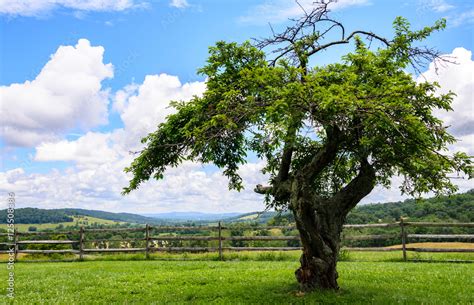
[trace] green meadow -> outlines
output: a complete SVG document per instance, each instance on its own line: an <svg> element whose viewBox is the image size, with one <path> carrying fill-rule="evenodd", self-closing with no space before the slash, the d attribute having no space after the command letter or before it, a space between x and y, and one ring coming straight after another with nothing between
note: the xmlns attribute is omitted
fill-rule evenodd
<svg viewBox="0 0 474 305"><path fill-rule="evenodd" d="M198 304L389 304L472 304L474 300L474 265L466 263L449 263L443 262L423 263L388 261L339 262L339 278L340 290L336 293L318 291L306 294L299 291L294 276L294 271L299 263L286 257L279 260L269 256L267 260L246 260L237 258L227 257L227 261L202 260L125 260L88 260L81 262L39 263L30 263L20 262L15 265L15 297L12 301L2 296L2 304L179 304L185 303ZM1 289L4 295L7 276L7 268L0 268Z"/></svg>

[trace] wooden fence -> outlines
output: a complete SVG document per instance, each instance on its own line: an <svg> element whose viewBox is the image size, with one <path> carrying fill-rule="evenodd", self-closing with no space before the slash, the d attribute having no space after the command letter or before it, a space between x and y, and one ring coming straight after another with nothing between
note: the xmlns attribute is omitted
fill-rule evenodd
<svg viewBox="0 0 474 305"><path fill-rule="evenodd" d="M14 242L4 242L0 244L12 248L16 261L18 253L33 254L51 254L55 253L68 254L77 254L81 261L85 255L93 253L130 253L143 252L147 259L151 253L159 251L168 252L218 252L220 260L224 251L280 251L301 250L301 247L271 247L225 246L223 242L230 241L299 241L299 236L224 236L223 231L235 229L246 230L267 230L278 229L291 230L296 228L291 226L253 226L243 227L225 226L220 223L216 226L152 226L147 224L145 227L131 228L86 229L82 227L77 231L19 232L15 230L12 237L10 233L0 233L0 236L9 236ZM345 225L343 229L390 228L399 227L399 232L396 237L401 239L401 248L385 247L345 247L341 249L352 251L402 251L404 260L407 260L407 251L422 252L474 252L473 248L419 248L407 246L410 239L425 240L443 240L452 241L457 240L474 241L474 234L408 234L409 227L457 227L474 228L474 223L442 223L420 222L407 222L402 220L392 223L363 224ZM86 239L86 233L104 233L106 232L118 233L123 232L142 232L144 237L125 239ZM168 242L170 241L215 241L215 247L200 247L196 246L186 247L161 246L157 247L155 242ZM385 240L394 238L394 234L362 235L347 236L343 236L343 240ZM22 246L31 244L52 245L72 245L75 249L40 250L32 249L21 249ZM187 231L195 232L202 231L214 232L214 235L178 235L166 236L154 235L157 233ZM109 248L107 244L113 242L141 242L145 247ZM66 236L75 235L77 239L60 240L44 239L23 239L29 236L37 236L60 235ZM96 248L85 248L88 243L96 244ZM0 253L12 253L8 250L0 250Z"/></svg>

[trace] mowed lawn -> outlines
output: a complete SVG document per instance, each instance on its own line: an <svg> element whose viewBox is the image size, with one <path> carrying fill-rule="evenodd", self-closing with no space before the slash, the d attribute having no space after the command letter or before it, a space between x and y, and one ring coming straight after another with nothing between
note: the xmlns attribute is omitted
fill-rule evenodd
<svg viewBox="0 0 474 305"><path fill-rule="evenodd" d="M341 290L337 293L317 292L306 294L300 293L295 282L294 271L298 267L298 262L278 261L86 261L82 262L44 263L16 263L15 285L16 297L13 303L20 304L174 304L178 303L217 304L358 304L469 304L474 302L474 264L450 263L355 262L340 262L339 269ZM0 280L2 291L1 303L9 303L4 294L8 271L3 266L0 270Z"/></svg>

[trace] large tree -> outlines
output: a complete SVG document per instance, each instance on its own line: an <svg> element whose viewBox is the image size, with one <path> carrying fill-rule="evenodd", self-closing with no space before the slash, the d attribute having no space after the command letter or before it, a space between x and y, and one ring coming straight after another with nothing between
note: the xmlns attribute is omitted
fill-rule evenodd
<svg viewBox="0 0 474 305"><path fill-rule="evenodd" d="M378 184L389 186L393 175L404 178L400 191L413 195L429 192L450 193L457 189L450 181L451 175L472 175L471 159L463 153L449 153L446 146L456 141L441 121L432 114L435 109L449 110L454 94L436 95L437 83L418 82L405 70L412 66L416 72L426 62L443 60L436 51L415 44L446 25L443 21L413 32L404 18L394 20L394 38L388 39L367 31L357 30L348 34L342 24L328 16L328 2L323 1L315 6L282 32L253 44L246 42L242 44L219 42L211 48L207 63L199 72L206 76L207 88L203 95L188 102L173 102L176 112L141 142L146 145L126 171L134 175L124 193L129 193L150 178L162 179L167 168L177 166L185 160L216 164L229 179L229 189L242 190L242 180L238 172L239 166L246 162L248 152L252 151L267 162L263 171L271 176L266 186L258 185L254 191L264 194L269 207L292 210L303 246L301 266L296 272L296 278L304 290L338 288L336 266L342 227L348 212ZM338 44L354 45L354 51L344 56L339 63L316 66L312 57ZM327 40L335 35L338 30L338 39Z"/></svg>

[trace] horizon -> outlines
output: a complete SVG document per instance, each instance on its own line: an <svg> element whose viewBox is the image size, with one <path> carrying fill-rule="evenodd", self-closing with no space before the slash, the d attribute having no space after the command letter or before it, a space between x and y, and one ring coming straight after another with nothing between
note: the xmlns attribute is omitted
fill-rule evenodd
<svg viewBox="0 0 474 305"><path fill-rule="evenodd" d="M51 210L70 209L81 209L95 211L106 212L120 214L124 213L129 214L133 214L148 217L154 217L150 215L171 214L195 214L212 215L235 214L240 215L252 213L277 212L273 209L246 211L240 211L218 212L204 212L192 210L187 210L183 211L175 210L160 212L149 212L145 213L137 212L136 213L121 211L114 211L98 209L87 209L79 207L62 207L46 208L30 206L25 206L17 209L31 208L40 209ZM390 204L404 202L407 200L415 200L415 198L407 198L398 201L380 202L373 202L359 203L356 207L367 205ZM462 192L459 191L451 195L458 195L473 191L474 189L472 188ZM440 196L432 196L430 197L423 197L419 200L426 200L439 197Z"/></svg>
<svg viewBox="0 0 474 305"><path fill-rule="evenodd" d="M246 188L240 193L227 190L227 180L216 166L187 162L178 168L169 169L164 180L148 182L126 197L119 194L131 178L122 171L134 157L128 152L141 150L140 138L151 132L173 112L168 106L171 100L186 100L205 91L205 79L195 71L205 64L209 47L219 40L243 42L254 37L268 37L271 33L268 22L280 30L289 20L302 12L293 1L236 1L222 2L129 0L126 4L110 1L97 5L80 5L72 1L27 6L15 0L19 5L0 4L0 24L2 35L0 75L1 118L0 141L2 158L0 172L0 190L3 196L14 191L18 209L27 205L37 208L77 208L138 214L163 213L179 211L199 211L205 213L244 213L265 210L263 197L253 192L255 185L267 183L268 177L259 172L265 163L251 153L240 171ZM429 38L426 44L434 46L443 54L455 57L458 64L441 67L436 73L433 63L426 66L420 75L412 75L417 80L438 81L442 86L436 93L446 93L449 89L458 94L453 101L453 112L436 112L459 142L450 146L450 151L461 151L474 156L474 121L472 100L474 87L472 51L474 47L472 36L474 8L468 1L424 0L405 2L375 0L341 0L332 7L332 15L347 24L347 28L376 29L379 34L392 37L392 20L399 15L407 18L415 29L431 25L440 18L447 18L447 28ZM401 177L394 176L390 190L378 186L360 204L394 202L410 198L399 193ZM338 47L311 62L312 66L339 62L342 55L354 49L352 44ZM473 187L466 179L454 179L461 193ZM7 200L1 200L0 209L7 208ZM301 5L308 6L312 1L303 0Z"/></svg>

